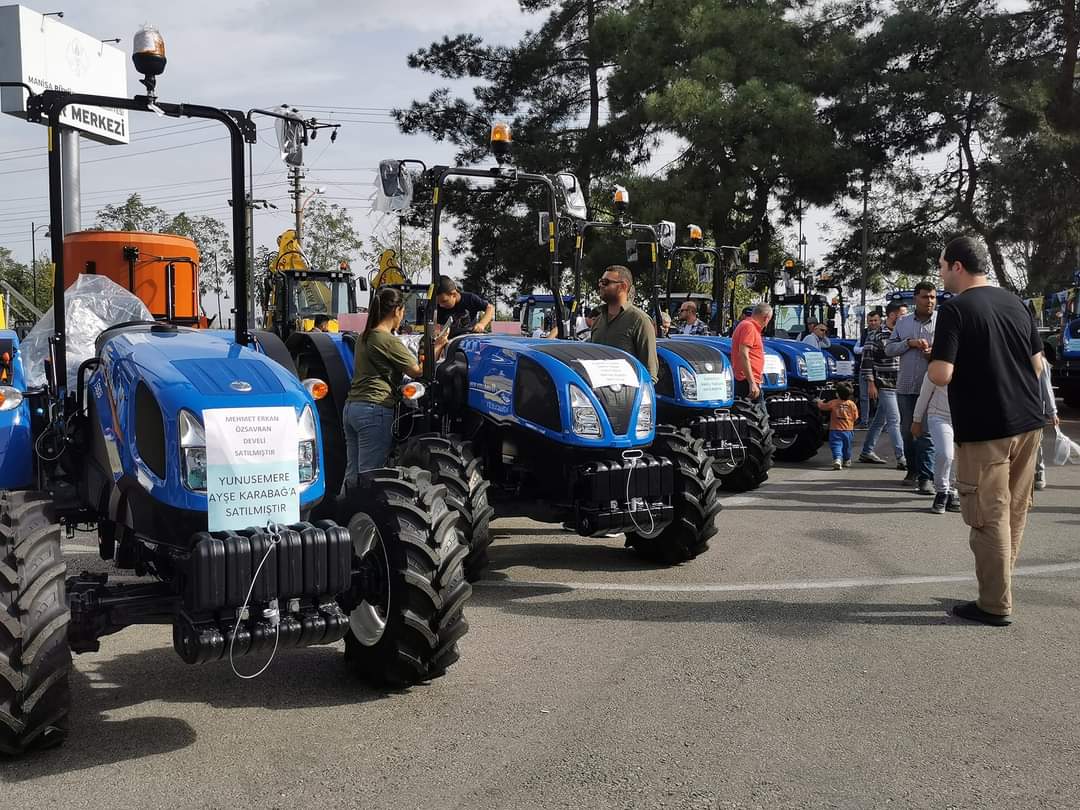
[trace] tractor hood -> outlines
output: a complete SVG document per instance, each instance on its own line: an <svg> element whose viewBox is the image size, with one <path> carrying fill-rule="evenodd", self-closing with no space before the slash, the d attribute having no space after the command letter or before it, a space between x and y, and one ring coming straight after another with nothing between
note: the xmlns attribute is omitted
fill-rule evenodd
<svg viewBox="0 0 1080 810"><path fill-rule="evenodd" d="M776 350L784 359L789 377L813 383L825 382L829 375L829 365L824 353L798 341L776 338L765 338L764 342L766 347Z"/></svg>
<svg viewBox="0 0 1080 810"><path fill-rule="evenodd" d="M188 510L206 510L206 492L186 487L181 470L180 413L186 410L203 422L205 409L292 407L299 422L305 409L311 406L316 456L322 459L322 439L311 396L297 378L268 357L235 343L231 333L202 331L141 323L105 331L96 343L101 365L89 378L89 393L94 399L104 433L118 444L120 469L113 465L114 476L125 475L135 480L157 500ZM300 508L315 504L324 495L325 483L317 462L314 480L301 481Z"/></svg>
<svg viewBox="0 0 1080 810"><path fill-rule="evenodd" d="M497 421L516 424L541 433L558 443L597 448L628 448L650 444L654 438L655 392L647 371L637 359L620 350L590 343L496 336L465 337L451 344L453 352L460 348L468 362L469 406ZM599 434L582 430L583 420L590 425L595 411Z"/></svg>
<svg viewBox="0 0 1080 810"><path fill-rule="evenodd" d="M730 363L721 348L704 341L681 338L657 340L657 351L659 363L659 377L656 387L658 396L662 402L681 407L708 410L730 407L734 402L734 379Z"/></svg>
<svg viewBox="0 0 1080 810"><path fill-rule="evenodd" d="M783 356L776 350L766 345L764 349L764 364L762 389L767 392L778 392L787 390L787 371ZM724 353L725 357L730 361L732 346L730 337L707 336L687 337L683 339L706 342L710 343Z"/></svg>

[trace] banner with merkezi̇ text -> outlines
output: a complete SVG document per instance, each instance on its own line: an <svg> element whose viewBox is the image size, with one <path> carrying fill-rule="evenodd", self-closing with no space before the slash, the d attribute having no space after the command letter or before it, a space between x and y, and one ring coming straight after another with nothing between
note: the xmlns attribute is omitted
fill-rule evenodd
<svg viewBox="0 0 1080 810"><path fill-rule="evenodd" d="M203 411L207 459L208 528L212 532L265 526L269 523L293 524L299 521L297 418L292 407L250 408L211 409Z"/></svg>

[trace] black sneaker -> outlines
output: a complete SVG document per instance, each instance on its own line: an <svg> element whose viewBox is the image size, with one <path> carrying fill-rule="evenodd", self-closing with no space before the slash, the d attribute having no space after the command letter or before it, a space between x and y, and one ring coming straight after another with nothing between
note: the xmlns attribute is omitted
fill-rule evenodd
<svg viewBox="0 0 1080 810"><path fill-rule="evenodd" d="M959 496L957 492L953 491L948 494L946 506L946 511L958 513L962 511Z"/></svg>
<svg viewBox="0 0 1080 810"><path fill-rule="evenodd" d="M960 618L994 626L1007 626L1012 623L1012 619L1011 615L992 614L982 610L975 601L955 605L951 610L952 614Z"/></svg>
<svg viewBox="0 0 1080 810"><path fill-rule="evenodd" d="M896 464L896 469L899 471L906 471L907 469L906 459L902 458L898 458Z"/></svg>
<svg viewBox="0 0 1080 810"><path fill-rule="evenodd" d="M945 514L948 497L948 493L943 492L936 493L930 510L935 514Z"/></svg>
<svg viewBox="0 0 1080 810"><path fill-rule="evenodd" d="M905 476L903 480L906 483L915 483L917 480L917 472L909 470Z"/></svg>

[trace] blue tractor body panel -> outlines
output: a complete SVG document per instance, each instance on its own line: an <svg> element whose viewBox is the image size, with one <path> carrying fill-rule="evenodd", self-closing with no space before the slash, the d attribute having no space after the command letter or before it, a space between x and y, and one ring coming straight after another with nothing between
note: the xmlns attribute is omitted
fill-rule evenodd
<svg viewBox="0 0 1080 810"><path fill-rule="evenodd" d="M1075 318L1065 323L1062 333L1057 358L1052 369L1052 376L1053 384L1059 388L1070 405L1080 400L1080 318Z"/></svg>
<svg viewBox="0 0 1080 810"><path fill-rule="evenodd" d="M657 341L657 353L660 366L660 380L657 385L657 396L660 403L672 407L705 411L729 408L734 404L734 378L730 361L720 348L699 339L682 336L678 338L661 339ZM692 379L694 384L691 390L696 391L699 398L689 398L681 380L685 379Z"/></svg>
<svg viewBox="0 0 1080 810"><path fill-rule="evenodd" d="M784 360L790 384L795 382L812 385L823 385L829 380L829 367L826 354L798 341L779 338L764 338L765 346L778 352Z"/></svg>
<svg viewBox="0 0 1080 810"><path fill-rule="evenodd" d="M0 410L0 489L17 489L29 487L33 480L31 415L29 402L25 398L19 405L8 410ZM26 382L18 336L13 330L0 330L0 353L9 354L9 359L4 363L7 379L1 383L22 392L26 391Z"/></svg>
<svg viewBox="0 0 1080 810"><path fill-rule="evenodd" d="M654 427L639 437L636 433L636 419L644 392L655 395L647 370L636 358L620 350L579 342L497 336L476 336L455 340L454 347L465 355L468 367L468 408L498 424L523 428L562 445L593 449L626 449L649 446L654 438ZM622 386L619 391L592 385L588 378L587 364L591 361L607 362L626 361L637 379L638 387ZM571 385L586 397L599 416L601 436L583 436L571 431Z"/></svg>
<svg viewBox="0 0 1080 810"><path fill-rule="evenodd" d="M138 482L155 501L180 510L207 512L207 494L189 489L182 482L179 419L180 410L187 410L203 421L204 410L227 408L293 407L298 419L305 407L313 407L313 400L296 377L258 351L235 344L232 333L141 329L106 333L99 347L100 365L89 377L88 386L109 452L114 482L125 476ZM163 448L156 448L152 462L140 453L140 437L136 430L139 386L146 386L158 408L163 425ZM301 485L300 508L314 506L325 495L325 480L320 468L311 484ZM323 459L323 447L318 418L314 420L318 458ZM251 390L239 391L230 386L235 380L249 384Z"/></svg>

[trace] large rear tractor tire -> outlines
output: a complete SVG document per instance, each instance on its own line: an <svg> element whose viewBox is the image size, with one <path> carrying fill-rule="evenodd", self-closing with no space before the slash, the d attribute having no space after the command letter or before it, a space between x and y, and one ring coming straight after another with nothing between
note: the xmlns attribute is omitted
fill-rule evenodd
<svg viewBox="0 0 1080 810"><path fill-rule="evenodd" d="M489 505L487 494L491 483L484 478L480 458L476 456L472 443L457 435L424 434L410 438L399 453L397 463L404 467L415 466L431 472L432 482L447 486L447 502L462 516L459 524L470 552L464 562L466 578L471 582L477 581L489 564L488 549L492 541L490 522L495 510Z"/></svg>
<svg viewBox="0 0 1080 810"><path fill-rule="evenodd" d="M446 505L446 487L432 483L430 473L416 468L375 470L363 476L338 502L338 523L350 529L354 549L352 589L338 600L349 614L350 628L345 640L345 662L356 674L379 685L402 687L441 676L459 657L457 643L469 629L462 610L472 590L464 575L463 562L468 552L457 525L458 513Z"/></svg>
<svg viewBox="0 0 1080 810"><path fill-rule="evenodd" d="M65 566L61 546L59 525L53 520L51 502L45 494L26 492L0 492L0 754L15 756L59 745L67 735L70 695L68 679L71 666L71 655L67 637L69 617L65 593Z"/></svg>
<svg viewBox="0 0 1080 810"><path fill-rule="evenodd" d="M708 548L708 541L714 532L714 519L721 509L717 496L719 482L714 475L711 460L705 453L703 441L692 438L688 430L662 425L657 427L655 440L649 451L653 456L669 458L674 466L674 518L671 523L654 533L626 532L627 544L647 559L669 565L684 562L696 557Z"/></svg>
<svg viewBox="0 0 1080 810"><path fill-rule="evenodd" d="M768 479L769 472L772 467L775 450L773 431L770 426L767 412L763 404L759 407L745 399L739 398L734 403L731 410L733 415L745 417L748 427L743 464L720 478L722 490L733 492L744 492L756 489Z"/></svg>
<svg viewBox="0 0 1080 810"><path fill-rule="evenodd" d="M816 421L812 421L810 424L801 429L792 442L786 447L778 446L775 453L776 459L788 462L803 462L815 456L824 442L823 432L820 426Z"/></svg>

